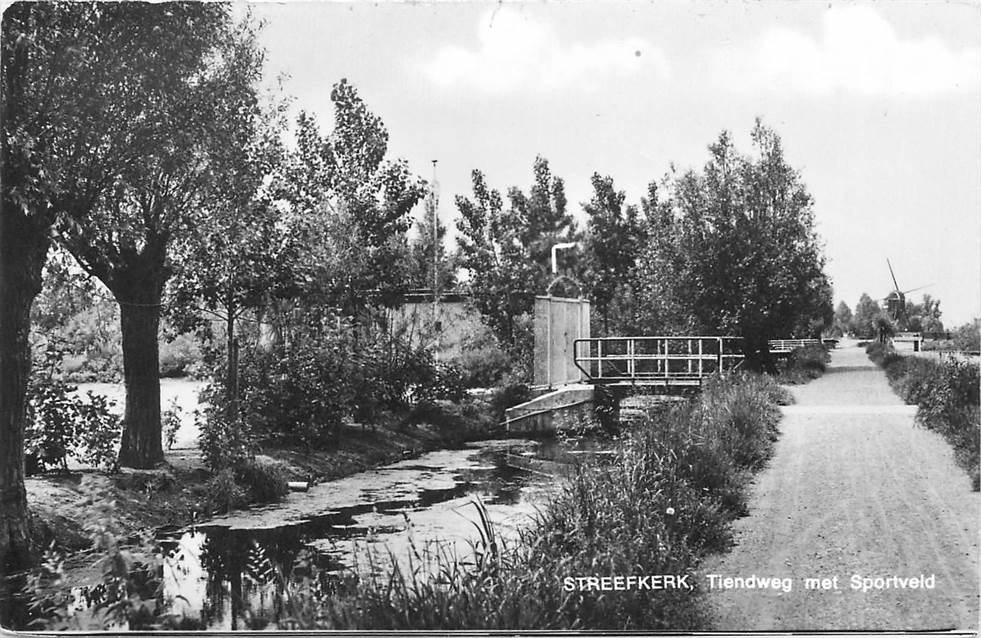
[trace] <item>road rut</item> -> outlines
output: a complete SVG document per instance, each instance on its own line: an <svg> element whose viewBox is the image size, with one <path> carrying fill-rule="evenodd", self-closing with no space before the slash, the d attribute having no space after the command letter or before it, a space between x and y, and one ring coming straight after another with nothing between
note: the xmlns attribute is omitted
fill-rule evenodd
<svg viewBox="0 0 981 638"><path fill-rule="evenodd" d="M979 544L979 493L972 492L967 474L955 464L951 448L939 435L914 424L915 408L904 405L889 387L882 371L874 367L859 347L836 350L826 376L793 390L797 404L785 408L780 437L770 466L760 474L752 491L749 516L735 522L737 544L729 553L708 558L700 570L699 584L707 590L714 630L904 630L977 629L979 612L978 558ZM723 577L791 577L791 590L709 587L711 574ZM852 576L864 578L913 577L933 577L934 588L851 589ZM806 589L805 578L836 578L838 588Z"/></svg>

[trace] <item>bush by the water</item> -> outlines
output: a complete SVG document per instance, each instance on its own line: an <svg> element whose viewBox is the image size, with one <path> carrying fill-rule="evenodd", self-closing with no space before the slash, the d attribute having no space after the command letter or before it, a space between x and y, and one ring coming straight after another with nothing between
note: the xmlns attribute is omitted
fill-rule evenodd
<svg viewBox="0 0 981 638"><path fill-rule="evenodd" d="M826 370L826 364L831 360L826 346L815 344L797 348L791 351L787 358L778 365L779 377L780 382L791 384L801 384L822 376Z"/></svg>
<svg viewBox="0 0 981 638"><path fill-rule="evenodd" d="M906 403L919 406L916 419L919 424L942 434L954 448L957 461L970 475L974 490L981 488L981 414L978 407L981 402L981 373L977 364L951 358L940 360L900 355L887 345L876 343L866 348L870 358L884 369L892 386Z"/></svg>
<svg viewBox="0 0 981 638"><path fill-rule="evenodd" d="M262 503L280 500L289 492L288 483L289 475L287 470L278 462L261 458L253 458L235 467L235 477L238 483L246 489L249 498L252 503Z"/></svg>
<svg viewBox="0 0 981 638"><path fill-rule="evenodd" d="M497 386L509 371L511 367L511 361L509 356L499 344L491 331L485 327L481 327L472 334L465 335L461 344L461 352L450 361L461 373L461 383L466 388L487 388Z"/></svg>
<svg viewBox="0 0 981 638"><path fill-rule="evenodd" d="M616 574L691 574L701 555L726 548L731 541L730 522L742 512L749 477L771 454L779 417L777 402L785 399L784 392L769 379L747 374L730 376L707 385L702 399L637 428L623 440L614 460L584 463L565 483L514 546L495 539L493 529L481 518L483 531L475 565L468 567L452 556L439 554L431 577L419 577L399 571L347 582L338 596L318 597L313 589L293 591L291 615L305 627L351 629L695 629L705 626L698 591L679 589L658 591L657 604L652 604L649 590L618 591L616 596L563 588L565 577Z"/></svg>
<svg viewBox="0 0 981 638"><path fill-rule="evenodd" d="M242 359L240 369L240 410L255 436L270 443L299 444L315 447L327 445L344 421L372 422L386 412L407 415L415 403L443 400L459 401L465 395L460 373L454 366L437 362L427 348L410 344L390 335L366 336L344 326L302 333L289 344L248 353Z"/></svg>

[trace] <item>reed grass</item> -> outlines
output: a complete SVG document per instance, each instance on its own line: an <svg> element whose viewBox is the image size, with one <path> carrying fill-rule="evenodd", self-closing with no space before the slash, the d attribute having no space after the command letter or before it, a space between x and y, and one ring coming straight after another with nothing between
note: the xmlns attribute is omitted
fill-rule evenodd
<svg viewBox="0 0 981 638"><path fill-rule="evenodd" d="M771 454L779 417L777 405L788 397L771 379L749 374L733 374L708 383L700 399L642 423L623 438L612 460L584 462L557 487L556 494L512 543L497 538L486 514L477 506L479 539L472 548L478 560L467 563L447 551L437 554L427 569L406 574L396 561L385 576L349 576L336 595L303 600L308 609L299 617L316 620L312 628L431 630L472 629L518 629L695 630L706 626L701 589L606 591L568 591L564 579L586 576L641 576L651 574L688 575L693 586L698 561L708 553L722 551L731 544L731 520L745 512L745 492L752 473L762 467Z"/></svg>

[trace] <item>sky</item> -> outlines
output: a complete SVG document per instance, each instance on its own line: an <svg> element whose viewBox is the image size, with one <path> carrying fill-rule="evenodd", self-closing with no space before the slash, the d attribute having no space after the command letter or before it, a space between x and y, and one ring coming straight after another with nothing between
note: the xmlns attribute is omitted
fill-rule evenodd
<svg viewBox="0 0 981 638"><path fill-rule="evenodd" d="M757 116L782 137L786 158L809 188L836 298L854 308L863 291L881 300L893 287L886 261L891 260L901 290L929 286L911 295L940 297L944 323L950 328L981 315L981 3L952 1L825 2L463 2L363 3L317 2L254 3L252 13L265 22L259 41L266 49L267 78L283 76L283 91L293 97L293 110L314 113L325 130L332 122L331 85L346 77L389 129L389 157L405 159L416 174L431 180L436 161L441 220L453 227L455 195L470 195L470 171L480 168L492 188L531 187L534 158L541 154L565 183L571 211L582 218L581 203L589 199L591 174L611 175L630 203L638 204L648 184L672 170L700 169L708 159L707 147L726 129L732 133L740 151L751 152L749 133Z"/></svg>

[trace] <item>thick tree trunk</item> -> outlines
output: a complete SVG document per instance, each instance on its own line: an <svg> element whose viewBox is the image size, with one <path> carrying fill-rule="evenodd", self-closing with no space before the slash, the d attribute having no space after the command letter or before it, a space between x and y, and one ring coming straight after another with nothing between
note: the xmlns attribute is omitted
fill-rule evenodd
<svg viewBox="0 0 981 638"><path fill-rule="evenodd" d="M139 468L152 468L164 460L160 414L159 354L158 339L161 294L157 287L148 281L144 286L128 286L114 291L120 306L126 401L124 416L124 428L118 460L120 466Z"/></svg>
<svg viewBox="0 0 981 638"><path fill-rule="evenodd" d="M31 305L41 286L41 273L49 245L48 225L42 217L26 217L20 213L17 206L5 197L0 215L0 626L9 627L23 621L16 609L24 610L9 600L8 595L17 590L17 579L12 576L30 565L33 554L30 533L30 520L24 484L24 446L27 388L31 365L29 337Z"/></svg>

